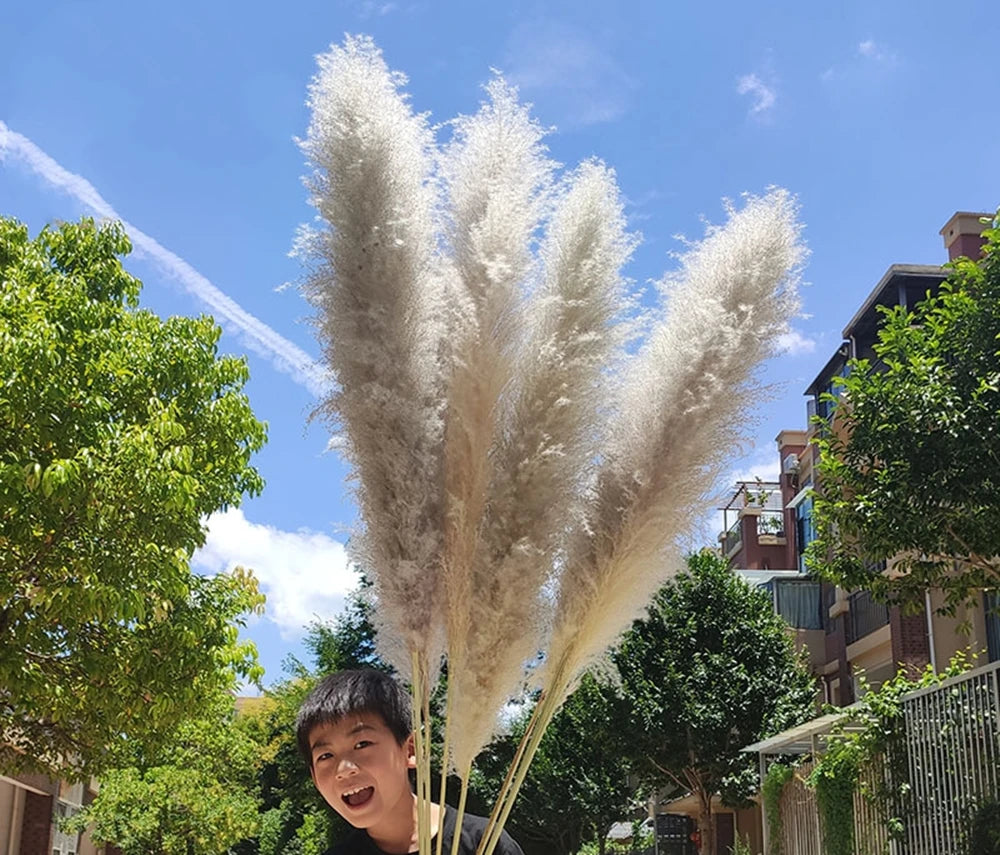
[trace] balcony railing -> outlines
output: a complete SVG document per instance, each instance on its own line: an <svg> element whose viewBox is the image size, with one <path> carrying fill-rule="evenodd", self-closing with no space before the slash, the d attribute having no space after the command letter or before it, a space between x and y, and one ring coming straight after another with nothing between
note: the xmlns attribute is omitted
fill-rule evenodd
<svg viewBox="0 0 1000 855"><path fill-rule="evenodd" d="M738 550L742 543L741 522L738 518L735 523L728 528L723 537L723 541L722 548L724 556L728 557Z"/></svg>
<svg viewBox="0 0 1000 855"><path fill-rule="evenodd" d="M759 538L762 535L771 535L779 537L785 537L784 526L784 513L780 511L763 510L757 516L757 534Z"/></svg>
<svg viewBox="0 0 1000 855"><path fill-rule="evenodd" d="M889 612L887 604L875 602L868 591L856 591L849 596L849 609L846 630L846 643L851 644L868 635L889 623Z"/></svg>

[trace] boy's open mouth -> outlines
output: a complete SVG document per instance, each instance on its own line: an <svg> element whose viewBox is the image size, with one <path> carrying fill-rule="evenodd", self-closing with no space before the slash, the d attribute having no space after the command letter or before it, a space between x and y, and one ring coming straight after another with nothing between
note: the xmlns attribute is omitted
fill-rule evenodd
<svg viewBox="0 0 1000 855"><path fill-rule="evenodd" d="M374 795L374 787L368 786L349 792L343 794L342 798L349 806L356 807L364 804Z"/></svg>

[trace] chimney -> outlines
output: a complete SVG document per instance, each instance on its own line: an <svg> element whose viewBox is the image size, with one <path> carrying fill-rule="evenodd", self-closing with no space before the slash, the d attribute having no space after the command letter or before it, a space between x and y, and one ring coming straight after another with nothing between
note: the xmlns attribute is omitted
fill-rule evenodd
<svg viewBox="0 0 1000 855"><path fill-rule="evenodd" d="M982 232L989 226L981 220L991 221L994 215L989 213L961 212L956 212L939 232L944 237L944 246L948 250L950 262L963 255L977 261L981 256L981 249L985 241L982 236Z"/></svg>

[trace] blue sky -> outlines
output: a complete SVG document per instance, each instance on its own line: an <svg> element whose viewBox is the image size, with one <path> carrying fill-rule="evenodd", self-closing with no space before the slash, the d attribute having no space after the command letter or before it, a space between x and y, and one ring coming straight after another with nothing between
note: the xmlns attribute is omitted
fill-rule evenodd
<svg viewBox="0 0 1000 855"><path fill-rule="evenodd" d="M294 288L279 288L302 272L288 253L297 226L312 217L300 179L305 166L293 139L308 126L305 95L316 55L348 33L371 33L392 67L406 72L414 106L440 121L475 110L493 67L518 84L542 123L557 127L548 140L552 156L568 166L595 155L616 168L633 227L645 236L627 273L640 285L670 269L675 234L700 235L701 218L722 219L721 199L779 184L799 195L811 253L802 308L787 352L768 366L765 379L779 385L774 400L760 405L757 447L732 458L731 477L777 472L773 440L779 429L805 426L803 391L838 345L842 327L891 262L938 263L946 258L938 230L955 210L993 210L1000 201L1000 114L992 96L1000 28L993 4L974 0L953 11L931 2L713 4L553 2L480 3L335 0L324 2L135 4L59 0L6 7L4 48L0 59L0 213L18 216L36 231L49 220L113 214L129 222L138 251L127 264L145 283L143 303L161 314L211 312L224 328L223 349L249 355L252 377L248 389L256 414L270 424L270 443L256 460L268 483L263 495L213 523L208 546L196 561L200 570L215 570L239 561L255 568L269 597L268 613L249 627L271 680L279 677L282 657L301 652L302 626L311 616L332 617L353 583L341 546L354 519L344 463L326 448L325 429L306 422L315 400L317 348L308 324L309 308Z"/></svg>

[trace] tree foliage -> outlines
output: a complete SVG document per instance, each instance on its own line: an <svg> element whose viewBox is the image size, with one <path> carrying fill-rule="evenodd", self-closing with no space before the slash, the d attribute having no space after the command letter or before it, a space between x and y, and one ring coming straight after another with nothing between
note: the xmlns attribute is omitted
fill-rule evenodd
<svg viewBox="0 0 1000 855"><path fill-rule="evenodd" d="M115 845L125 855L218 855L244 839L257 835L260 823L256 793L256 771L261 759L261 746L253 736L253 730L234 716L233 698L225 691L213 699L206 716L182 722L159 749L151 754L137 744L130 765L103 772L98 797L67 824L77 832L89 827L95 843Z"/></svg>
<svg viewBox="0 0 1000 855"><path fill-rule="evenodd" d="M809 565L828 579L847 588L866 587L881 596L902 601L918 599L929 586L945 590L949 609L969 600L978 589L1000 585L1000 448L1000 232L996 222L986 232L985 257L980 261L958 260L939 294L924 300L911 311L899 306L885 310L872 360L852 360L841 382L844 391L831 428L820 437L819 487L814 504L819 538L809 547ZM891 559L893 574L872 573L870 567Z"/></svg>
<svg viewBox="0 0 1000 855"><path fill-rule="evenodd" d="M632 705L632 754L653 778L697 795L701 806L700 827L703 851L714 852L711 834L711 797L718 792L729 805L744 802L758 787L754 758L739 749L806 719L814 713L814 682L788 635L786 622L774 613L770 597L733 574L723 560L707 550L689 557L688 569L658 591L646 619L636 622L613 657L622 677L623 690Z"/></svg>
<svg viewBox="0 0 1000 855"><path fill-rule="evenodd" d="M217 356L220 329L207 317L162 319L137 307L141 283L125 271L120 259L131 247L120 225L64 224L30 239L26 227L10 218L0 223L0 768L94 771L113 762L114 746L137 740L155 741L239 673L254 678L259 674L254 647L236 640L240 617L263 603L252 576L242 571L207 578L191 574L188 560L204 538L203 521L209 514L261 489L262 479L248 461L265 440L265 427L254 418L242 389L248 375L245 360Z"/></svg>

